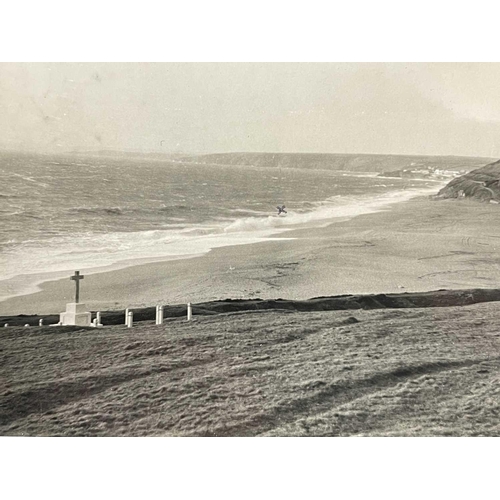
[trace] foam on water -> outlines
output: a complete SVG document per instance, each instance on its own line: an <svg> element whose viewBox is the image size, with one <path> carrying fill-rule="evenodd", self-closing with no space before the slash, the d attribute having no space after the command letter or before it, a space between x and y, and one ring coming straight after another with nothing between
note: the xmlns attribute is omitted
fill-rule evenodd
<svg viewBox="0 0 500 500"><path fill-rule="evenodd" d="M394 203L405 201L417 196L434 194L437 188L412 189L389 192L378 195L342 196L338 195L321 202L309 203L310 211L299 213L289 212L286 216L250 217L239 219L228 225L224 228L224 232L229 233L234 232L271 230L275 233L303 226L312 227L320 227L332 223L332 219L350 217L379 211Z"/></svg>
<svg viewBox="0 0 500 500"><path fill-rule="evenodd" d="M325 226L340 218L352 217L382 210L394 203L405 201L416 196L436 193L436 188L412 189L388 192L376 195L336 196L320 202L308 203L308 211L295 213L291 208L286 216L252 216L232 219L220 218L216 221L179 228L175 224L167 225L165 229L125 232L114 231L106 233L84 232L69 235L59 235L43 241L31 240L5 248L0 265L0 301L13 296L31 293L36 290L38 283L59 278L76 269L95 272L124 268L142 263L186 258L204 254L215 248L234 245L248 244L272 240L274 236L296 228ZM44 270L43 278L40 277L40 270Z"/></svg>
<svg viewBox="0 0 500 500"><path fill-rule="evenodd" d="M86 156L66 156L14 155L0 153L0 298L34 292L38 283L64 277L78 268L86 274L124 268L133 265L202 255L217 247L266 241L294 229L325 226L335 221L383 209L389 205L422 194L436 193L440 183L432 179L383 178L378 172L395 170L393 157L374 158L375 164L366 163L366 171L337 170L335 157L321 157L321 161L294 156L292 166L270 165L221 165L149 160L142 158L105 158ZM278 216L275 207L285 203L289 214Z"/></svg>

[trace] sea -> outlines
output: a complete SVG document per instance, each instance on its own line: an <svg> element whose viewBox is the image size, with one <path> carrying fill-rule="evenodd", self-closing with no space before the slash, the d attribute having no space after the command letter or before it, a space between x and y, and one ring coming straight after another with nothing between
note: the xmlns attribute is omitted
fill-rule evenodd
<svg viewBox="0 0 500 500"><path fill-rule="evenodd" d="M163 261L202 255L217 247L255 243L288 236L282 234L298 228L323 226L346 218L386 209L391 205L420 195L435 194L457 171L437 178L426 176L401 177L383 174L384 161L377 157L376 172L371 169L369 158L353 163L347 170L335 161L294 158L293 162L280 161L275 155L266 162L241 159L234 165L228 157L223 163L204 157L159 158L139 155L70 154L64 155L23 154L0 152L0 301L37 291L40 283L69 276L76 270L86 274L124 268L141 263ZM287 213L279 215L276 207L284 204ZM410 168L406 159L400 166Z"/></svg>

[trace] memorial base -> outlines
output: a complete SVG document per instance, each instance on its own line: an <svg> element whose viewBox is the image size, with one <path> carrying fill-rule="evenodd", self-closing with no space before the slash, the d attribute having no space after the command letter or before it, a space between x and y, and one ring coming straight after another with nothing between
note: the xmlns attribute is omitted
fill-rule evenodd
<svg viewBox="0 0 500 500"><path fill-rule="evenodd" d="M64 313L60 313L60 321L61 325L91 326L91 313L87 311L86 305L82 303L67 303L66 306L66 310Z"/></svg>

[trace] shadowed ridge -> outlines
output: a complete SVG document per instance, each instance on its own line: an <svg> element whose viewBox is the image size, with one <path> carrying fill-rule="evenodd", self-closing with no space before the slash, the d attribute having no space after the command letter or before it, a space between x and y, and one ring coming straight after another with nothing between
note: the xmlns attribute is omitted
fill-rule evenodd
<svg viewBox="0 0 500 500"><path fill-rule="evenodd" d="M273 310L281 310L293 312L304 312L338 310L365 309L444 307L461 306L492 301L500 301L500 289L467 289L463 290L440 290L428 292L399 293L395 294L355 295L345 295L326 297L317 297L306 300L297 300L275 299L266 300L260 299L230 299L192 304L193 315L211 315L225 313L234 313L246 311ZM59 317L54 315L19 315L0 317L0 325L7 323L11 326L21 326L27 324L31 326L38 326L39 319L43 319L45 325L54 324L59 321ZM101 312L101 318L104 325L117 325L124 324L124 310ZM186 316L187 312L187 305L164 305L164 318L170 318ZM134 309L134 322L155 320L156 307ZM91 316L95 318L95 311Z"/></svg>

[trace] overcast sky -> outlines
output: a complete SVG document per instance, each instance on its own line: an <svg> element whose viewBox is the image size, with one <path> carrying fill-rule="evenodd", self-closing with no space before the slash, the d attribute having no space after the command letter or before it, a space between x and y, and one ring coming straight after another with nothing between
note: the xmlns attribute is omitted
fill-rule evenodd
<svg viewBox="0 0 500 500"><path fill-rule="evenodd" d="M0 148L46 151L129 150L188 153L246 151L415 154L500 156L500 63L47 63L1 63L0 68Z"/></svg>

